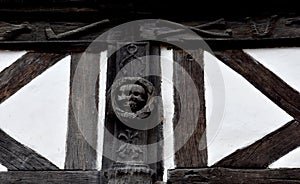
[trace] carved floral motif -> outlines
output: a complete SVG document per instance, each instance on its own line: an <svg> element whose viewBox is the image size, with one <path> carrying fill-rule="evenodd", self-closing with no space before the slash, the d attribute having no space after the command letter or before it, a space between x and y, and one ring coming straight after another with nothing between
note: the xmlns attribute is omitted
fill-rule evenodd
<svg viewBox="0 0 300 184"><path fill-rule="evenodd" d="M124 134L123 132L118 135L118 137L119 139L124 141L125 143L121 145L117 151L118 156L122 159L127 160L133 160L139 158L139 156L143 154L143 152L139 146L135 145L139 137L139 133L137 131L126 129Z"/></svg>

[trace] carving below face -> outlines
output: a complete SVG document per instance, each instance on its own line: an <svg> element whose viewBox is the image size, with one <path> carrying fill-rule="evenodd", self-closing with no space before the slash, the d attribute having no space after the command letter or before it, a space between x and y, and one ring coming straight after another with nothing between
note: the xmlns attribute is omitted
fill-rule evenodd
<svg viewBox="0 0 300 184"><path fill-rule="evenodd" d="M127 112L134 112L134 113L140 110L146 105L148 96L147 95L145 89L141 85L135 84L124 84L126 85L122 85L119 89L119 93L117 99L118 106L123 110Z"/></svg>

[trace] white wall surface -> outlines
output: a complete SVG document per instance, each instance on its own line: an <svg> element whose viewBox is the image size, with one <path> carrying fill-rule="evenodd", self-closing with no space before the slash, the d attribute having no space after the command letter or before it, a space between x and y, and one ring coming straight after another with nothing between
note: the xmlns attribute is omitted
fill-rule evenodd
<svg viewBox="0 0 300 184"><path fill-rule="evenodd" d="M218 62L222 73L225 85L225 104L224 115L218 131L210 131L210 126L208 123L208 141L209 139L208 146L209 165L213 164L224 157L238 149L246 146L261 138L265 135L277 129L292 119L292 118L266 97L243 78L238 74L222 63ZM207 53L205 55L205 62L214 62L218 60ZM219 103L214 101L211 98L207 98L207 106L209 113L213 103ZM210 87L206 86L206 92L210 94ZM277 60L283 59L278 55ZM264 59L260 59L261 63L264 63ZM210 81L215 79L206 79ZM259 55L260 51L255 54ZM290 67L292 71L293 66ZM268 53L268 50L264 51ZM299 53L298 57L300 57Z"/></svg>
<svg viewBox="0 0 300 184"><path fill-rule="evenodd" d="M0 105L0 128L2 129L16 140L24 144L50 160L59 167L63 169L65 153L65 142L66 138L68 97L69 91L68 87L69 83L69 71L70 57L67 57L46 71L1 104ZM16 59L20 57L20 53L7 53L9 52L0 54L0 66L2 62L6 63L7 59Z"/></svg>

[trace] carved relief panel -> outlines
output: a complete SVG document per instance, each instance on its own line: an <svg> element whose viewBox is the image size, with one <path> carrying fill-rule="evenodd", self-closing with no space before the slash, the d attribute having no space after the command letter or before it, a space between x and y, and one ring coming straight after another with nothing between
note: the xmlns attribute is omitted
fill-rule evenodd
<svg viewBox="0 0 300 184"><path fill-rule="evenodd" d="M155 147L148 147L149 144L155 143L161 139L161 133L162 111L161 101L157 100L160 95L160 76L156 74L160 72L159 52L156 52L157 56L151 57L150 55L153 51L148 43L142 42L140 43L130 43L122 47L112 54L108 63L109 72L107 75L108 80L107 85L107 97L106 118L105 123L106 127L113 136L113 138L106 135L104 141L110 143L104 146L104 152L113 154L110 159L104 158L103 164L108 170L108 178L111 183L113 181L119 183L118 179L111 174L114 173L123 172L125 167L133 172L143 172L145 182L150 183L152 176L156 177L158 172L162 172L162 166L160 162L156 162L162 152L161 148ZM120 181L127 178L121 177Z"/></svg>

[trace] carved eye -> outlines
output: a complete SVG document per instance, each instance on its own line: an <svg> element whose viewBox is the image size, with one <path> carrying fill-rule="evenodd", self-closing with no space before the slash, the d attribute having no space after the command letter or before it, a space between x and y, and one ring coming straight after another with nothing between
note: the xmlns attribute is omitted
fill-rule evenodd
<svg viewBox="0 0 300 184"><path fill-rule="evenodd" d="M189 53L186 57L188 61L189 61L193 60L193 56L190 54Z"/></svg>
<svg viewBox="0 0 300 184"><path fill-rule="evenodd" d="M141 94L138 92L133 92L134 97L135 96L139 96Z"/></svg>

